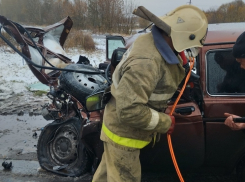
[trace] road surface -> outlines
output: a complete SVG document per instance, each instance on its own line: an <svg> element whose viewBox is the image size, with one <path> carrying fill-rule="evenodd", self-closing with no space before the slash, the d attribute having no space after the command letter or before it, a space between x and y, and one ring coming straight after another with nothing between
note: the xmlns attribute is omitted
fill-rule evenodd
<svg viewBox="0 0 245 182"><path fill-rule="evenodd" d="M36 152L36 148L38 137L42 129L50 121L46 121L41 115L35 116L29 116L29 114L19 115L15 114L13 115L0 115L0 182L69 182L73 182L77 181L82 182L90 182L92 178L92 174L87 174L83 176L75 178L58 176L52 173L45 171L41 169L37 160ZM183 172L183 176L186 182L235 182L236 178L235 173L224 175L226 174L220 173L218 169L208 169L202 168L196 170L192 172ZM164 181L169 182L179 182L176 172L166 174L156 173L143 172L142 177L142 182L160 182ZM12 162L13 166L11 170L6 170L1 166L4 161L8 163ZM32 136L36 132L37 137Z"/></svg>

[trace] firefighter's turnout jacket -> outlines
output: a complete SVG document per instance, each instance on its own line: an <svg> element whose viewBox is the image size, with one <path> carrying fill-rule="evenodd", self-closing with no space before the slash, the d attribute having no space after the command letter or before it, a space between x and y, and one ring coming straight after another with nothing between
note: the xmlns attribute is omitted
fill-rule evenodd
<svg viewBox="0 0 245 182"><path fill-rule="evenodd" d="M185 71L182 65L182 60L180 56L176 56L162 36L160 30L154 26L151 32L140 36L136 40L125 53L122 59L116 68L113 74L111 89L112 96L109 102L106 106L104 116L101 135L101 140L108 142L114 142L120 145L139 149L149 144L152 139L154 133L166 133L171 125L171 121L170 117L162 112L167 107L167 103L176 91L178 86L185 76Z"/></svg>

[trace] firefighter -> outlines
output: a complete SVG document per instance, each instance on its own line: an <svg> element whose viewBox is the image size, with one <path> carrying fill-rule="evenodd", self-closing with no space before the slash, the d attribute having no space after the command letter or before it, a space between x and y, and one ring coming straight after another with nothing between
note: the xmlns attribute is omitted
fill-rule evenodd
<svg viewBox="0 0 245 182"><path fill-rule="evenodd" d="M240 67L243 69L245 69L245 32L243 32L237 39L233 47L233 48L232 52L234 57L235 57L237 62L240 63ZM223 114L227 117L225 121L225 125L229 126L232 130L238 130L245 129L245 123L234 123L233 118L240 118L240 116L234 115L229 113L225 113Z"/></svg>
<svg viewBox="0 0 245 182"><path fill-rule="evenodd" d="M151 32L139 36L124 54L122 59L115 69L112 78L111 92L112 96L105 109L101 134L101 139L104 144L104 152L100 163L93 177L93 182L137 182L141 181L141 167L139 158L140 150L150 143L156 134L172 133L175 125L175 118L164 113L167 103L174 93L185 76L182 60L178 53L189 48L199 48L203 46L205 39L208 25L206 16L201 10L194 6L190 5L185 5L177 8L163 17L152 18L154 25ZM167 31L160 28L165 26L171 32L166 33ZM160 26L163 21L167 25Z"/></svg>

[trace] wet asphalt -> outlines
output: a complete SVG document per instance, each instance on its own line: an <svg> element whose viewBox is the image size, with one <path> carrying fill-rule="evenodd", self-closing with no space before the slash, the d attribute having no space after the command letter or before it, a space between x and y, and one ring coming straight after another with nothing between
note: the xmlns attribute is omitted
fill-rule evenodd
<svg viewBox="0 0 245 182"><path fill-rule="evenodd" d="M91 174L87 174L83 176L75 178L73 177L65 177L56 175L52 173L46 171L40 168L38 161L26 160L0 160L0 163L4 162L4 161L9 163L12 162L13 167L10 169L4 169L1 165L0 172L0 182L51 182L73 182L77 181L86 182L90 182L92 178Z"/></svg>
<svg viewBox="0 0 245 182"><path fill-rule="evenodd" d="M59 176L41 169L37 161L17 160L6 160L9 162L11 161L13 165L12 169L6 170L0 167L0 182L92 182L92 174L86 174L82 176L78 177L67 177ZM194 173L183 173L184 180L187 182L235 182L236 178L234 174L230 175L225 175L220 174L218 175L212 172L208 173L196 172ZM179 180L176 173L161 174L159 173L142 173L142 182L178 182ZM4 160L0 160L1 164Z"/></svg>
<svg viewBox="0 0 245 182"><path fill-rule="evenodd" d="M67 177L59 176L50 172L41 169L37 160L36 152L36 148L38 137L42 129L49 121L44 120L42 116L30 116L27 114L20 116L16 114L14 115L0 115L0 182L69 182L91 182L92 178L92 174L86 174L82 176L74 178L75 177ZM231 174L220 173L218 169L209 169L201 168L191 172L182 172L183 177L186 182L236 182L236 176L235 172ZM142 177L142 182L178 182L179 180L176 172L170 173L165 173L143 172ZM4 169L2 165L3 162L12 163L12 168L8 170ZM33 137L33 133L37 133L37 137Z"/></svg>

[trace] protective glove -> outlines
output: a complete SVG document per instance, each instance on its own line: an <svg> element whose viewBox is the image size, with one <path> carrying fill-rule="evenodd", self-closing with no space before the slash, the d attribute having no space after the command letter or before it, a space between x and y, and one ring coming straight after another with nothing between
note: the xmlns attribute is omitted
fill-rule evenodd
<svg viewBox="0 0 245 182"><path fill-rule="evenodd" d="M168 116L170 117L172 122L171 121L171 125L168 131L167 130L167 134L172 134L174 130L175 124L175 117L171 115Z"/></svg>
<svg viewBox="0 0 245 182"><path fill-rule="evenodd" d="M233 130L238 130L245 129L245 123L234 123L233 118L240 118L240 116L235 115L227 113L225 113L223 114L227 117L224 123L226 125L232 129Z"/></svg>

